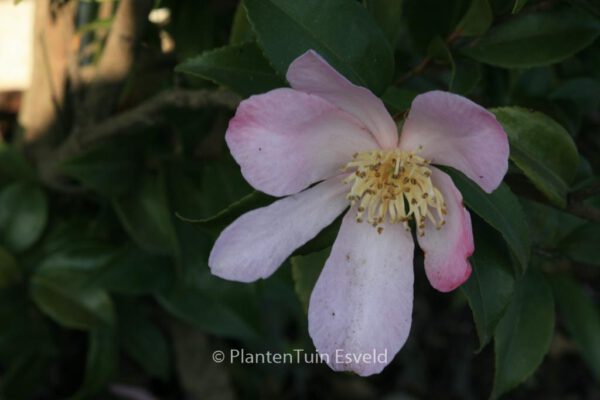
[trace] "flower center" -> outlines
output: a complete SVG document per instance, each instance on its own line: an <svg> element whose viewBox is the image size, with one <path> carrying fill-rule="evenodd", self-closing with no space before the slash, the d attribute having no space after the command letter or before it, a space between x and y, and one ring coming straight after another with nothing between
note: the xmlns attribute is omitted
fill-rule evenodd
<svg viewBox="0 0 600 400"><path fill-rule="evenodd" d="M406 229L409 229L408 221L414 218L419 236L423 236L425 232L425 223L428 218L439 230L445 224L446 206L442 194L432 183L431 176L430 161L415 154L420 150L408 152L394 149L392 150L378 150L353 154L353 160L344 167L344 171L353 171L350 175L344 179L344 183L353 185L347 197L352 206L358 205L357 210L356 221L360 223L364 221L374 226L380 234L383 230L382 224L387 218L390 223L403 223Z"/></svg>

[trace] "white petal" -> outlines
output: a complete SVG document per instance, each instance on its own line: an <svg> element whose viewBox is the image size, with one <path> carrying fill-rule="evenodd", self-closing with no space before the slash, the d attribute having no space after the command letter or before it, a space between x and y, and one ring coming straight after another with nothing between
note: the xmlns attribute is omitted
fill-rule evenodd
<svg viewBox="0 0 600 400"><path fill-rule="evenodd" d="M345 195L347 189L340 176L321 183L300 193L279 200L268 206L251 211L241 216L224 230L216 241L209 258L209 266L213 274L225 279L244 282L250 282L270 276L286 259L292 252L306 243L332 222L348 205Z"/></svg>
<svg viewBox="0 0 600 400"><path fill-rule="evenodd" d="M411 325L413 298L413 256L414 244L411 234L405 230L401 224L384 225L384 230L380 235L372 225L355 222L355 210L351 209L344 218L339 234L311 296L309 310L309 331L317 350L334 370L348 370L363 376L379 373L394 357L406 341ZM376 360L366 360L367 354L375 354Z"/></svg>

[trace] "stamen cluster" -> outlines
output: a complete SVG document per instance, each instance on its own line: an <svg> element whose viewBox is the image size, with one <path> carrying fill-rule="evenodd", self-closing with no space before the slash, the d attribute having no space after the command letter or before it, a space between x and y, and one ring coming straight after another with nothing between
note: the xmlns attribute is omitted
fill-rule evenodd
<svg viewBox="0 0 600 400"><path fill-rule="evenodd" d="M395 149L391 150L378 150L353 154L353 160L344 167L344 171L353 171L350 175L344 179L344 183L353 185L347 197L353 207L357 205L356 221L360 223L364 221L374 226L380 234L384 231L381 224L387 219L391 223L403 223L406 229L410 229L408 223L409 219L414 219L418 234L422 237L425 233L425 223L428 218L439 230L444 224L447 210L442 194L432 183L431 176L430 161L417 155L418 150L409 152Z"/></svg>

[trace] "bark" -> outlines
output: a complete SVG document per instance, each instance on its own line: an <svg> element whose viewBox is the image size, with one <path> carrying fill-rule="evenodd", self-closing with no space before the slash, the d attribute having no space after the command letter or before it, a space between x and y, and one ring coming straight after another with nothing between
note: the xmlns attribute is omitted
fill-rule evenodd
<svg viewBox="0 0 600 400"><path fill-rule="evenodd" d="M84 102L79 113L81 119L76 123L79 127L95 123L109 116L114 110L122 88L132 70L140 45L140 39L148 23L148 16L154 4L154 0L121 0L115 18L110 30L103 53L94 76L93 81L86 93Z"/></svg>
<svg viewBox="0 0 600 400"><path fill-rule="evenodd" d="M76 50L74 40L74 17L76 9L76 2L71 2L59 9L53 10L50 0L38 0L36 6L33 51L33 66L31 86L25 93L19 119L20 124L24 127L24 141L29 142L37 141L47 135L52 135L65 126L64 110L68 71L68 65Z"/></svg>

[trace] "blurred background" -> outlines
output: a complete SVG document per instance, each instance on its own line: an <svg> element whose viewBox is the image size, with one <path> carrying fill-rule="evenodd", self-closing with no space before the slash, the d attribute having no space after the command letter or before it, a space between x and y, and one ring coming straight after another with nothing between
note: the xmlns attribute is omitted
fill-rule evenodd
<svg viewBox="0 0 600 400"><path fill-rule="evenodd" d="M223 138L228 122L242 98L287 84L256 31L260 26L237 0L0 0L0 387L2 399L322 399L487 399L499 368L512 368L510 357L504 367L474 322L468 289L443 294L431 289L424 275L421 255L416 256L414 321L408 343L382 374L367 378L331 371L326 365L215 363L211 357L214 350L244 349L248 352L315 352L307 331L306 303L336 230L326 232L293 256L273 277L249 285L224 281L210 275L206 259L218 232L257 200L229 154ZM385 0L373 1L333 0L360 5L360 18L383 32L395 59L391 83L379 91L392 114L402 117L416 94L433 89L450 90L467 96L487 107L514 105L547 113L575 145L575 174L567 180L559 208L512 163L507 182L524 209L533 247L530 267L543 272L550 283L548 295L528 309L525 319L547 313L548 330L531 334L522 351L542 345L541 354L523 376L527 380L504 399L599 399L600 357L600 269L600 201L598 185L600 130L600 5L592 0L553 1ZM505 29L518 34L524 25L540 35L525 51L532 53L545 41L567 51L549 61L508 65L462 50ZM475 237L485 237L497 258L513 265L500 235L474 214ZM537 15L553 14L554 26L536 22ZM355 21L347 18L345 28L332 22L333 29L352 31ZM512 291L514 280L503 276L497 284ZM285 1L252 1L255 7ZM294 36L283 27L276 31L284 38ZM555 145L541 136L536 145ZM571 162L560 157L559 166Z"/></svg>

